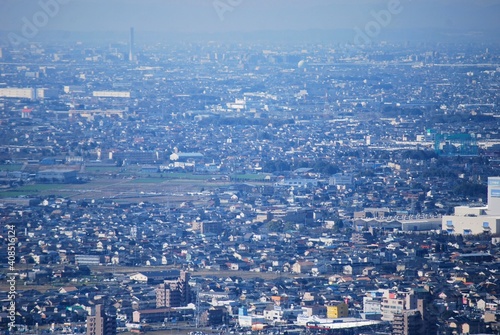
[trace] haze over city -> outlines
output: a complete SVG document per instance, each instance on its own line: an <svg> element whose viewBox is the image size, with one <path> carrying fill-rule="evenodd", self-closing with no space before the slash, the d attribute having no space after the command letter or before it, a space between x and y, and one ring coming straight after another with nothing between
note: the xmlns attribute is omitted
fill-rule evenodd
<svg viewBox="0 0 500 335"><path fill-rule="evenodd" d="M363 29L367 22L374 20L374 14L392 7L396 9L389 17L383 17L383 30L379 38L391 37L403 40L446 40L450 38L467 37L474 39L491 39L500 27L498 16L500 12L500 2L496 0L471 1L467 0L361 0L357 1L345 0L271 0L147 0L143 1L121 0L96 1L92 0L57 0L57 9L40 32L39 38L56 31L70 33L93 33L92 38L109 39L111 33L122 33L132 26L136 28L139 37L150 40L153 33L168 36L175 40L176 35L185 38L186 34L194 34L198 37L208 38L239 37L271 38L277 36L282 40L298 38L305 40L323 39L344 41L353 35L356 27ZM43 5L50 7L50 1L10 0L0 0L0 31L20 32L25 17L30 21Z"/></svg>
<svg viewBox="0 0 500 335"><path fill-rule="evenodd" d="M0 335L131 335L136 334L169 335L465 335L500 334L500 39L499 0L4 0L0 0Z"/></svg>

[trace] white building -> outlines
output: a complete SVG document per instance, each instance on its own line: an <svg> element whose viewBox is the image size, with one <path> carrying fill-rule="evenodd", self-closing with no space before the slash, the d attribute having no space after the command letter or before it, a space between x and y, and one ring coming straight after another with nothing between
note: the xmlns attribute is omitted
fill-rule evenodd
<svg viewBox="0 0 500 335"><path fill-rule="evenodd" d="M412 219L407 220L400 220L401 224L401 230L405 232L414 231L424 231L437 230L441 229L441 218L423 217L419 218Z"/></svg>
<svg viewBox="0 0 500 335"><path fill-rule="evenodd" d="M372 297L370 296L365 296L367 297L363 297L363 313L366 314L381 314L381 298Z"/></svg>
<svg viewBox="0 0 500 335"><path fill-rule="evenodd" d="M403 313L404 309L405 310L417 309L417 301L416 297L412 294L408 292L402 294L393 292L388 292L382 297L381 308L381 315L382 313L381 321L394 321L394 315Z"/></svg>
<svg viewBox="0 0 500 335"><path fill-rule="evenodd" d="M129 91L93 91L93 97L112 98L131 98L131 92Z"/></svg>
<svg viewBox="0 0 500 335"><path fill-rule="evenodd" d="M230 109L238 111L244 110L246 107L246 100L244 99L235 99L235 102L231 102L226 104L227 108Z"/></svg>
<svg viewBox="0 0 500 335"><path fill-rule="evenodd" d="M98 255L87 255L82 254L78 255L75 255L75 264L82 265L98 265L101 263L100 260L100 256Z"/></svg>
<svg viewBox="0 0 500 335"><path fill-rule="evenodd" d="M0 88L0 97L11 98L29 99L34 100L36 97L36 93L35 89L31 88Z"/></svg>
<svg viewBox="0 0 500 335"><path fill-rule="evenodd" d="M303 310L300 308L294 308L293 306L290 308L284 308L281 306L273 306L273 308L264 310L263 315L266 320L273 322L286 322L288 319L295 318L299 315L303 314Z"/></svg>
<svg viewBox="0 0 500 335"><path fill-rule="evenodd" d="M334 329L346 329L357 330L356 333L360 333L360 329L367 327L368 328L382 323L381 321L373 320L368 320L356 318L345 318L331 319L315 317L316 316L309 317L305 315L299 315L295 323L297 326L301 326L313 329L319 329L323 330Z"/></svg>
<svg viewBox="0 0 500 335"><path fill-rule="evenodd" d="M238 323L240 327L246 327L248 328L255 324L262 324L266 321L262 315L249 315L247 310L246 307L240 307L238 313Z"/></svg>
<svg viewBox="0 0 500 335"><path fill-rule="evenodd" d="M487 206L481 207L459 206L455 207L453 215L447 215L442 217L442 230L447 232L448 234L465 235L487 233L494 235L500 233L500 177L488 177L488 202Z"/></svg>
<svg viewBox="0 0 500 335"><path fill-rule="evenodd" d="M489 177L488 180L488 214L491 215L500 215L500 177Z"/></svg>
<svg viewBox="0 0 500 335"><path fill-rule="evenodd" d="M275 186L289 186L302 187L306 187L317 186L319 182L317 179L296 178L292 178L294 179L284 179L276 183L275 182Z"/></svg>
<svg viewBox="0 0 500 335"><path fill-rule="evenodd" d="M173 152L169 157L171 161L181 161L203 159L203 154L195 152L183 152L185 153L177 152Z"/></svg>

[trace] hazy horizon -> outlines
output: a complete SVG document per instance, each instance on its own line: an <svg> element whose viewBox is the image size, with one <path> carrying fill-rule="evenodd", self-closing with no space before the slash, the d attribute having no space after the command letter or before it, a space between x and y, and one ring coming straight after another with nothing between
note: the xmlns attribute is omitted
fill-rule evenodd
<svg viewBox="0 0 500 335"><path fill-rule="evenodd" d="M249 36L259 32L314 32L337 31L353 35L360 31L371 33L371 37L383 37L387 34L402 35L407 39L417 38L421 39L435 31L455 32L466 36L486 34L496 41L496 32L500 31L500 0L360 0L356 1L348 0L184 0L106 0L0 0L0 31L13 33L23 37L41 37L36 35L62 31L96 35L108 32L128 34L129 28L134 27L138 36L154 32L159 34L200 35L212 35L216 36L237 34ZM27 34L26 26L30 24L36 26L36 34ZM419 32L422 36L413 36L414 32ZM429 36L430 40L436 36Z"/></svg>

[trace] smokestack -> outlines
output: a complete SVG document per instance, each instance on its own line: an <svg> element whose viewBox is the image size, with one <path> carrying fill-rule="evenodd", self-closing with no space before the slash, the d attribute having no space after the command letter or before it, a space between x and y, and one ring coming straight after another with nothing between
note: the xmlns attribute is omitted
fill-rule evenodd
<svg viewBox="0 0 500 335"><path fill-rule="evenodd" d="M132 62L135 60L134 47L134 28L132 27L130 28L129 45L129 61Z"/></svg>

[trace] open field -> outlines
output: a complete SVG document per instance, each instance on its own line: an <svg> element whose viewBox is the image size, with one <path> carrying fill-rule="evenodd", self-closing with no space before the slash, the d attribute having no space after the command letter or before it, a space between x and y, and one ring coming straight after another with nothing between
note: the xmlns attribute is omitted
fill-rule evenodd
<svg viewBox="0 0 500 335"><path fill-rule="evenodd" d="M112 199L118 202L121 200L126 200L130 202L144 201L172 202L194 200L192 196L185 196L185 192L199 192L202 187L214 186L216 185L203 185L204 183L191 180L174 180L158 178L122 179L118 179L98 178L84 184L36 184L13 188L5 189L0 191L0 198L23 196L31 197L52 195L73 200L86 199Z"/></svg>
<svg viewBox="0 0 500 335"><path fill-rule="evenodd" d="M132 203L144 201L160 203L170 203L174 206L179 203L190 201L196 204L203 204L211 198L200 194L201 189L208 191L237 182L251 182L255 184L267 184L263 181L264 175L234 175L233 179L238 181L230 181L220 180L220 175L197 174L176 172L168 173L154 173L146 174L135 171L125 171L134 175L125 176L118 167L89 167L86 169L93 169L95 174L91 174L93 180L82 184L32 184L0 190L0 198L25 196L34 197L55 196L73 200L90 199L109 199L119 203ZM98 173L105 172L120 172L120 175L103 175Z"/></svg>

